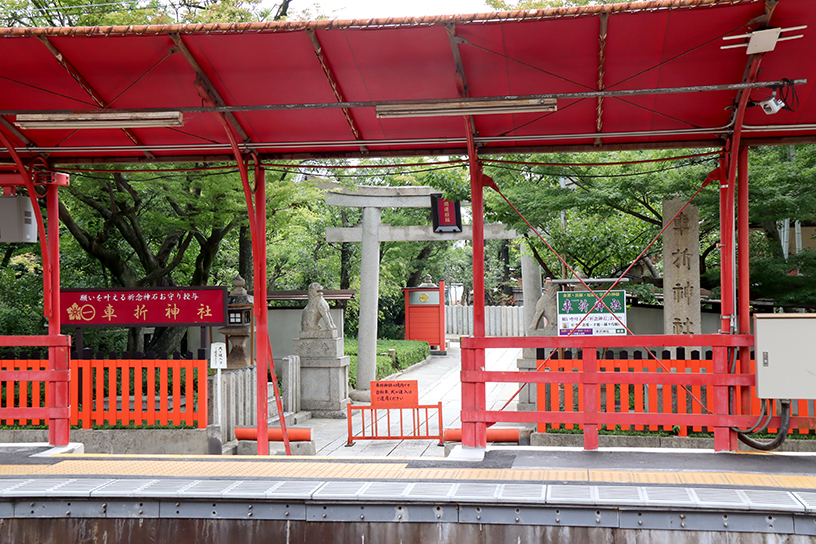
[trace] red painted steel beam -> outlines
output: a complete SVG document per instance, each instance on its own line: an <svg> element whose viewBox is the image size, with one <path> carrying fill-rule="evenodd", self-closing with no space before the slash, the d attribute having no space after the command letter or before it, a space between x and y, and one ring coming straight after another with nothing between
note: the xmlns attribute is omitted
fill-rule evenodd
<svg viewBox="0 0 816 544"><path fill-rule="evenodd" d="M187 47L182 38L178 32L171 32L170 38L196 74L198 87L206 93L206 98L215 106L225 107L226 103L216 89L193 54ZM249 142L250 138L236 118L233 112L228 111L222 114L239 136L243 142Z"/></svg>
<svg viewBox="0 0 816 544"><path fill-rule="evenodd" d="M730 427L744 427L752 425L756 422L756 416L744 415L710 414L643 413L601 412L594 413L578 412L484 411L463 411L460 416L463 423L487 422L492 423L506 422L513 423L561 423L611 425L661 425L700 426L713 427L717 426ZM771 426L779 424L780 418L774 417Z"/></svg>
<svg viewBox="0 0 816 544"><path fill-rule="evenodd" d="M69 421L70 415L70 411L69 407L2 407L0 410L0 420L7 419L16 419L20 420L29 419L45 419L49 420L53 419ZM51 442L52 445L67 445L65 444L55 444Z"/></svg>
<svg viewBox="0 0 816 544"><path fill-rule="evenodd" d="M460 375L461 383L477 383L481 382L500 383L557 383L576 384L589 383L626 385L631 384L645 384L719 386L753 386L755 382L755 374L708 373L704 374L678 373L666 372L662 373L650 372L598 372L576 371L532 372L514 371L510 372L496 371L462 371Z"/></svg>
<svg viewBox="0 0 816 544"><path fill-rule="evenodd" d="M750 298L750 276L749 263L750 259L749 222L749 178L748 147L741 147L739 151L737 183L738 257L737 265L738 283L738 333L743 334L751 334ZM746 387L739 389L740 407L740 413L747 414L751 412L751 390ZM739 349L739 364L738 371L744 373L750 372L750 347L744 346Z"/></svg>
<svg viewBox="0 0 816 544"><path fill-rule="evenodd" d="M71 337L67 335L48 336L42 335L20 335L18 336L0 336L0 347L39 347L62 346L70 347L71 343Z"/></svg>
<svg viewBox="0 0 816 544"><path fill-rule="evenodd" d="M49 51L54 55L55 59L93 100L101 108L106 109L110 105L65 56L46 36L41 35L37 37ZM122 130L133 143L137 146L143 147L145 145L132 129L122 128ZM156 158L153 154L147 151L141 152L149 159Z"/></svg>
<svg viewBox="0 0 816 544"><path fill-rule="evenodd" d="M487 337L482 338L466 337L461 337L461 347L465 349L522 348L628 348L634 349L651 347L696 346L720 346L731 347L754 346L754 335L738 335L710 334L708 335L645 335L594 337Z"/></svg>
<svg viewBox="0 0 816 544"><path fill-rule="evenodd" d="M36 381L45 382L66 382L70 381L70 371L66 370L2 370L0 373L0 382L13 382L17 381L26 382L32 382Z"/></svg>

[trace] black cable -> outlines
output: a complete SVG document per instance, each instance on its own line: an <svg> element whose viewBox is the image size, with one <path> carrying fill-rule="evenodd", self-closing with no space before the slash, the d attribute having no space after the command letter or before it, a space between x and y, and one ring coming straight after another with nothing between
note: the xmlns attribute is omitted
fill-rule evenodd
<svg viewBox="0 0 816 544"><path fill-rule="evenodd" d="M748 437L747 433L737 432L738 439L743 443L754 449L762 451L770 451L775 449L781 445L785 440L787 436L790 424L790 400L781 400L782 407L781 416L781 423L776 437L772 440L768 442L762 442Z"/></svg>

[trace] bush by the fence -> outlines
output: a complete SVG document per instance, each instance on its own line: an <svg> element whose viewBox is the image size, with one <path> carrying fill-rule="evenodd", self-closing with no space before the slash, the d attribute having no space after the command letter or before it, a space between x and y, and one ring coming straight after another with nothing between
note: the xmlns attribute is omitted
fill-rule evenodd
<svg viewBox="0 0 816 544"><path fill-rule="evenodd" d="M403 340L393 340L377 339L377 362L376 379L381 379L406 368L423 360L430 355L430 345L426 342ZM357 355L358 347L356 338L345 338L344 353L350 356L349 383L351 387L356 387L357 365ZM395 349L396 359L392 360L387 354L390 349Z"/></svg>

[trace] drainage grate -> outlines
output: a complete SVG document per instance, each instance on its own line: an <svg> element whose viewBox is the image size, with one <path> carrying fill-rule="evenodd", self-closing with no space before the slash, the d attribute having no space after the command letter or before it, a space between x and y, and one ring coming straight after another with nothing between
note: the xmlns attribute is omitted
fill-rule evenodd
<svg viewBox="0 0 816 544"><path fill-rule="evenodd" d="M34 497L39 498L46 495L48 491L73 481L73 479L40 479L38 480L30 480L18 486L3 492L3 497Z"/></svg>
<svg viewBox="0 0 816 544"><path fill-rule="evenodd" d="M794 492L793 494L805 507L807 512L816 512L816 492Z"/></svg>
<svg viewBox="0 0 816 544"><path fill-rule="evenodd" d="M644 494L646 506L669 505L687 507L697 505L697 498L692 494L688 488L670 487L644 487L642 489Z"/></svg>
<svg viewBox="0 0 816 544"><path fill-rule="evenodd" d="M546 501L546 485L514 484L503 484L499 492L499 497L501 501L508 502L530 502L542 504Z"/></svg>
<svg viewBox="0 0 816 544"><path fill-rule="evenodd" d="M747 502L749 510L778 510L798 512L802 513L806 511L805 506L796 499L793 494L787 491L775 490L750 490L740 490L739 492Z"/></svg>
<svg viewBox="0 0 816 544"><path fill-rule="evenodd" d="M113 480L91 492L91 497L132 497L141 496L141 490L159 481L152 479L120 479Z"/></svg>
<svg viewBox="0 0 816 544"><path fill-rule="evenodd" d="M368 482L350 481L329 481L312 494L314 499L356 499L360 494L369 484Z"/></svg>
<svg viewBox="0 0 816 544"><path fill-rule="evenodd" d="M453 492L452 499L456 501L467 502L497 502L498 496L500 485L495 484L477 483L466 482L458 484Z"/></svg>
<svg viewBox="0 0 816 544"><path fill-rule="evenodd" d="M641 487L627 486L597 486L598 504L636 504L640 505L646 502Z"/></svg>
<svg viewBox="0 0 816 544"><path fill-rule="evenodd" d="M224 492L240 484L240 482L225 480L205 480L197 482L191 486L180 491L178 495L181 498L221 498Z"/></svg>
<svg viewBox="0 0 816 544"><path fill-rule="evenodd" d="M90 497L94 491L114 481L110 479L75 479L57 487L46 491L45 496L48 497Z"/></svg>
<svg viewBox="0 0 816 544"><path fill-rule="evenodd" d="M152 484L144 487L140 490L140 494L145 497L166 498L174 498L178 497L181 491L196 484L199 480L154 480Z"/></svg>
<svg viewBox="0 0 816 544"><path fill-rule="evenodd" d="M720 488L694 488L690 490L697 498L698 505L702 507L715 508L727 507L743 509L748 509L747 502L736 489Z"/></svg>
<svg viewBox="0 0 816 544"><path fill-rule="evenodd" d="M575 485L548 485L546 499L547 504L595 504L597 501L597 486Z"/></svg>
<svg viewBox="0 0 816 544"><path fill-rule="evenodd" d="M273 490L283 483L279 481L253 481L238 481L235 486L229 488L222 492L222 498L231 498L235 499L248 498L266 498L268 492Z"/></svg>
<svg viewBox="0 0 816 544"><path fill-rule="evenodd" d="M281 482L281 485L267 492L266 497L269 498L294 499L310 499L312 494L321 486L325 483L321 481L300 481L293 480Z"/></svg>
<svg viewBox="0 0 816 544"><path fill-rule="evenodd" d="M409 482L388 482L376 481L372 483L360 493L359 498L364 499L395 500L402 499L408 490L413 485Z"/></svg>
<svg viewBox="0 0 816 544"><path fill-rule="evenodd" d="M453 492L454 484L433 482L416 482L408 491L405 496L406 499L413 500L431 499L436 500L441 500L448 499Z"/></svg>

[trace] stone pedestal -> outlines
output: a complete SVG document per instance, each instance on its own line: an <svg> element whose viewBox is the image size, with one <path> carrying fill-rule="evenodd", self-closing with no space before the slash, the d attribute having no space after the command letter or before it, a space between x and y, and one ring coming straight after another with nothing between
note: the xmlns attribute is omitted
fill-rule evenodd
<svg viewBox="0 0 816 544"><path fill-rule="evenodd" d="M321 330L301 333L301 338L294 340L294 353L300 357L300 406L302 410L311 411L314 418L347 418L346 406L349 402L348 377L350 357L343 355L344 348L343 343L336 330Z"/></svg>

